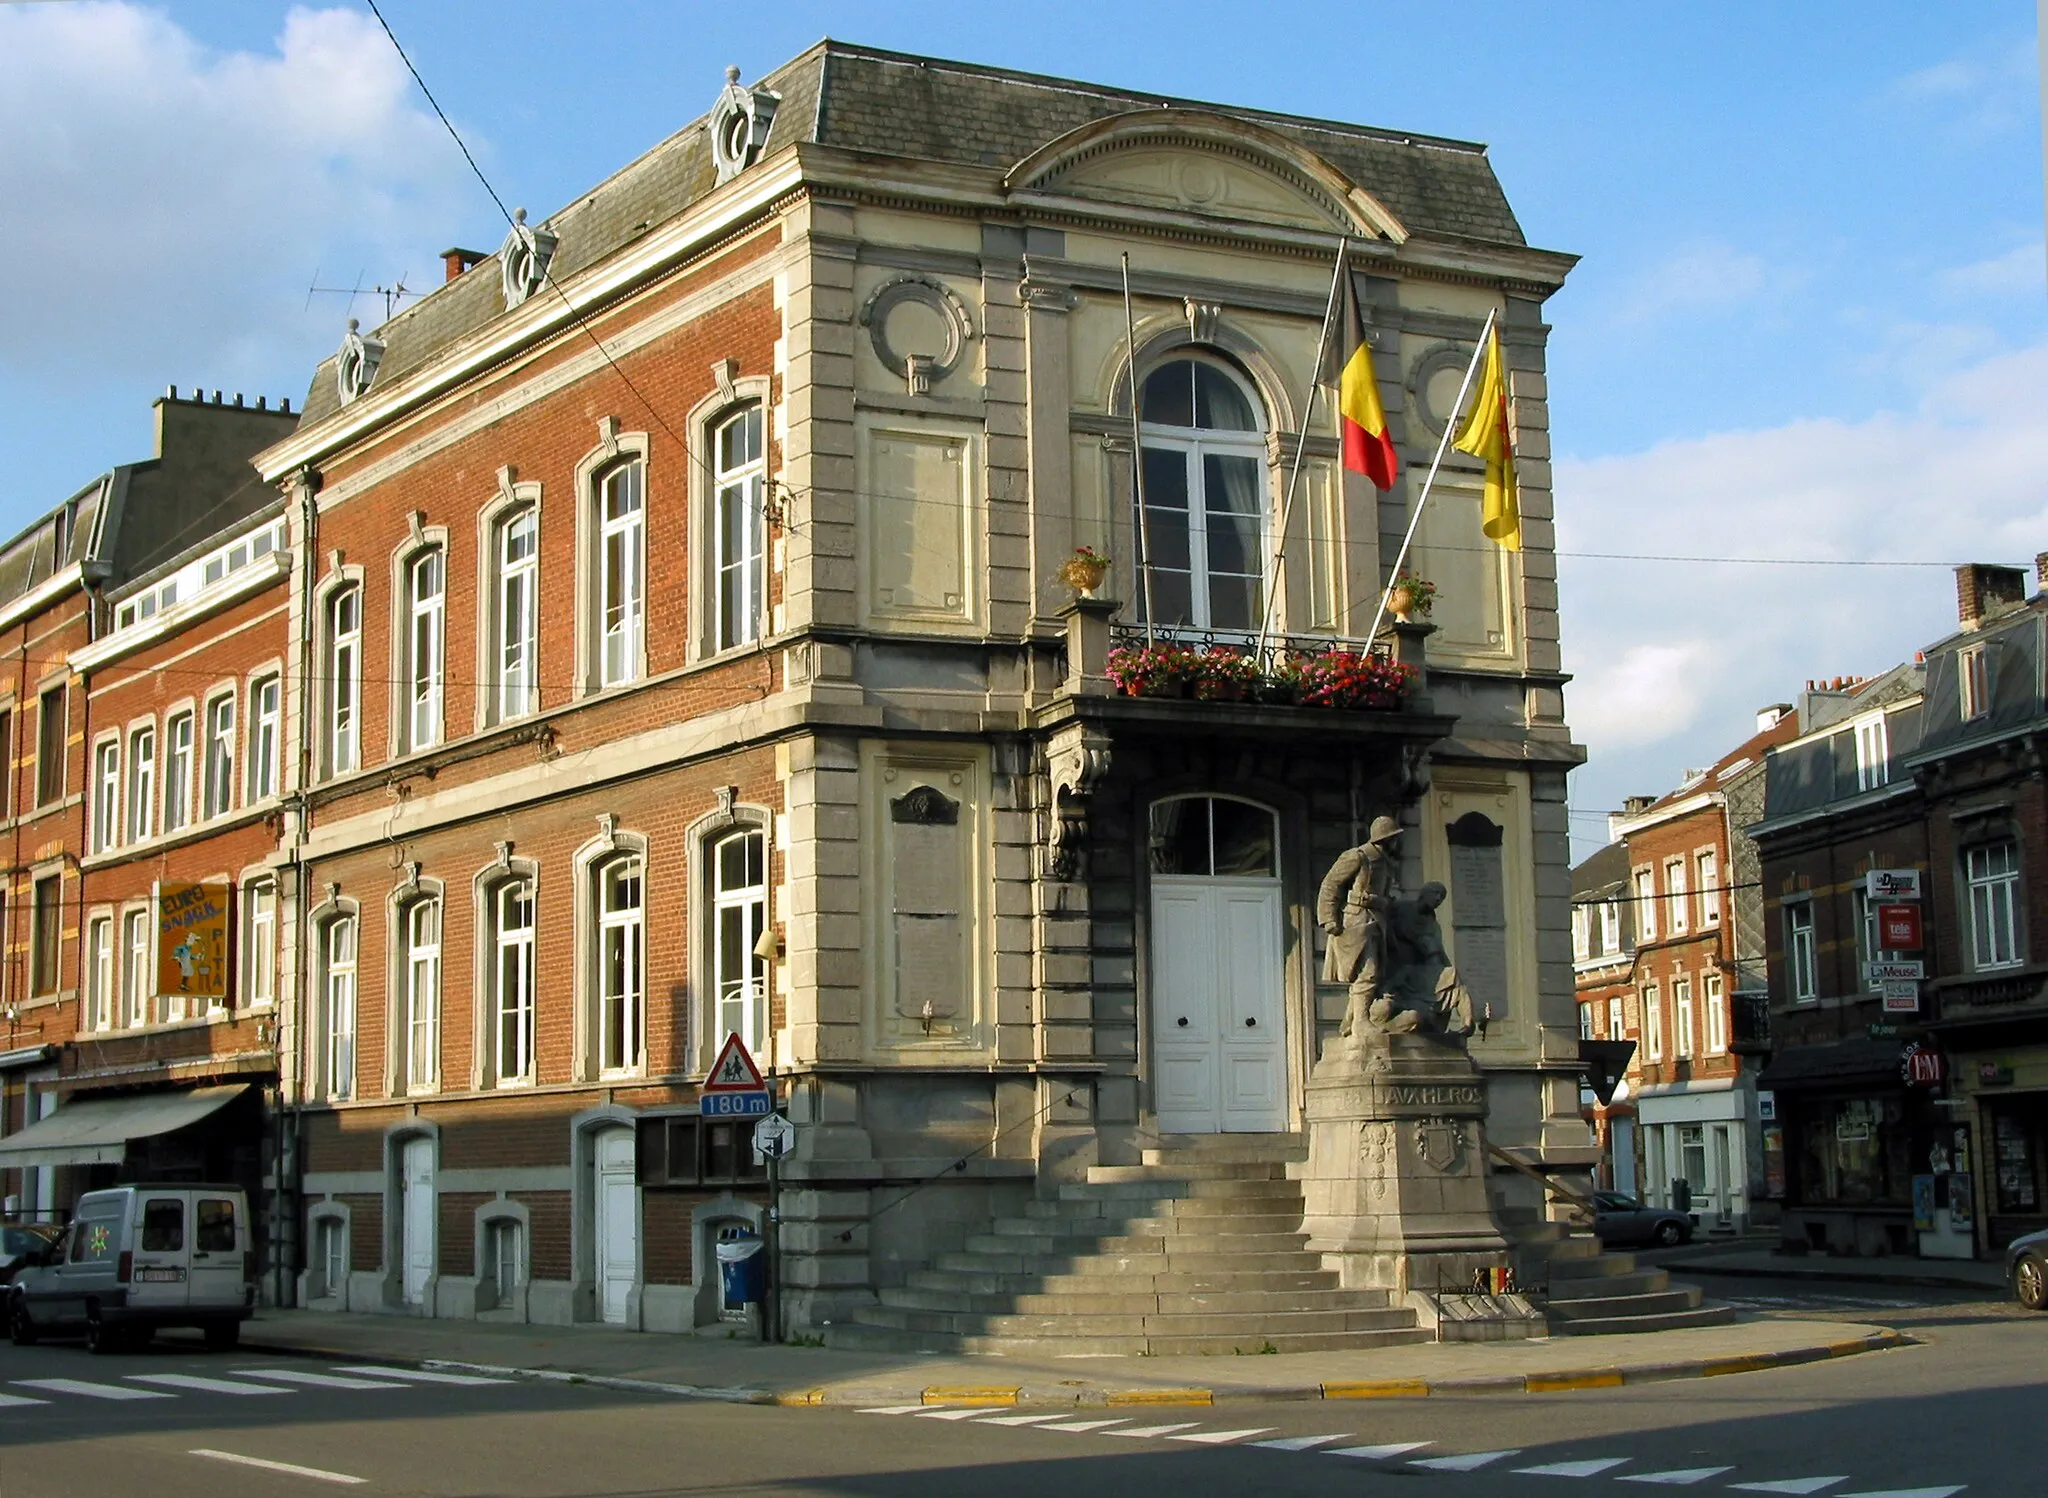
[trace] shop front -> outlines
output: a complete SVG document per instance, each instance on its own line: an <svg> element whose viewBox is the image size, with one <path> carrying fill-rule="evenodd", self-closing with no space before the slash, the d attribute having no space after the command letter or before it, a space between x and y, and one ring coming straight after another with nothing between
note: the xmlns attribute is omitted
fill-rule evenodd
<svg viewBox="0 0 2048 1498"><path fill-rule="evenodd" d="M1733 1079L1647 1084L1636 1097L1644 1152L1647 1197L1655 1204L1692 1212L1703 1232L1745 1232L1750 1220L1751 1172L1750 1143L1754 1130L1754 1093Z"/></svg>
<svg viewBox="0 0 2048 1498"><path fill-rule="evenodd" d="M1972 1100L1979 1138L1983 1139L1980 1202L1984 1217L1984 1241L1987 1248L2001 1249L2019 1236L2048 1228L2048 1085L2031 1087L2013 1085L2016 1076L2048 1074L2048 1053L2029 1067L2004 1060L1982 1062L1971 1080L1978 1085Z"/></svg>

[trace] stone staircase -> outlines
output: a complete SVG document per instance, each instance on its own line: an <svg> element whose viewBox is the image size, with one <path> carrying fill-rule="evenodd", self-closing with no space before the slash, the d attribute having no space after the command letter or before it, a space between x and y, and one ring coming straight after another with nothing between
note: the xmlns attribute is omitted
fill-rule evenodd
<svg viewBox="0 0 2048 1498"><path fill-rule="evenodd" d="M1513 1246L1517 1280L1546 1316L1553 1335L1589 1335L1652 1331L1724 1324L1736 1318L1732 1308L1705 1305L1699 1287L1673 1284L1666 1270L1639 1268L1634 1254L1605 1252L1591 1232L1574 1231L1559 1222L1539 1220L1530 1209L1505 1208L1500 1214Z"/></svg>
<svg viewBox="0 0 2048 1498"><path fill-rule="evenodd" d="M938 1260L825 1334L829 1346L875 1350L1058 1355L1248 1354L1370 1348L1429 1340L1411 1310L1392 1307L1385 1291L1344 1290L1305 1243L1301 1190L1287 1175L1287 1164L1307 1154L1299 1136L1210 1136L1143 1152L1140 1166L1092 1166L1085 1183L1066 1184Z"/></svg>

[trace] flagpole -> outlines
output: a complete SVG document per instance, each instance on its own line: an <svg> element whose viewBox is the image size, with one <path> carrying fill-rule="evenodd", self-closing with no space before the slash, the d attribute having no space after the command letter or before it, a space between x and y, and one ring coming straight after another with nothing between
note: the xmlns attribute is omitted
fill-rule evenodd
<svg viewBox="0 0 2048 1498"><path fill-rule="evenodd" d="M1466 370L1452 411L1446 419L1443 432L1387 582L1382 590L1371 628L1365 637L1368 651L1372 648L1393 589L1393 581L1400 573L1441 463L1449 446L1479 361L1484 356L1495 320L1496 310L1489 310Z"/></svg>
<svg viewBox="0 0 2048 1498"><path fill-rule="evenodd" d="M1149 520L1145 503L1137 350L1130 278L1129 253L1122 253L1123 296L1129 348L1130 415L1133 450L1134 495L1137 509L1136 537L1138 544L1146 645L1154 644L1154 610L1150 567Z"/></svg>
<svg viewBox="0 0 2048 1498"><path fill-rule="evenodd" d="M1335 270L1300 420L1297 447L1285 495L1273 552L1271 575L1267 581L1267 592L1255 653L1262 659L1280 588L1288 526L1302 471L1315 402L1323 384L1324 363L1339 293L1348 260L1348 236L1341 236Z"/></svg>

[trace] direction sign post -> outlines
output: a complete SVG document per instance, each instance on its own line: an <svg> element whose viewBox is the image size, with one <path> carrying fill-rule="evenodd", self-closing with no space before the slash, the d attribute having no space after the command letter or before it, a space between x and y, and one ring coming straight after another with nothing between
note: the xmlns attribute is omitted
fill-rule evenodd
<svg viewBox="0 0 2048 1498"><path fill-rule="evenodd" d="M755 1149L767 1162L769 1200L764 1233L768 1275L767 1300L761 1322L762 1340L773 1343L780 1341L779 1162L787 1146L771 1153L761 1149L762 1130L767 1127L770 1137L780 1137L781 1129L788 1129L793 1141L793 1127L773 1113L772 1089L737 1033L729 1034L699 1091L699 1113L703 1118L755 1118L762 1121L755 1126Z"/></svg>
<svg viewBox="0 0 2048 1498"><path fill-rule="evenodd" d="M753 1132L753 1147L757 1160L764 1162L774 1162L786 1157L794 1147L796 1133L794 1125L782 1114L770 1113L758 1121Z"/></svg>

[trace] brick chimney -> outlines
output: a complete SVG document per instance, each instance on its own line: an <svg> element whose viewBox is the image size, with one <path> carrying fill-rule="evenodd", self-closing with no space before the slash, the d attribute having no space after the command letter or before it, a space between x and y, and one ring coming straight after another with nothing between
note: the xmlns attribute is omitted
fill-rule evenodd
<svg viewBox="0 0 2048 1498"><path fill-rule="evenodd" d="M444 284L453 281L487 257L484 252L455 247L441 251L445 271Z"/></svg>
<svg viewBox="0 0 2048 1498"><path fill-rule="evenodd" d="M2026 582L2024 568L1995 564L1974 563L1955 568L1959 624L1965 629L1974 629L1982 622L2006 612L2024 601Z"/></svg>

